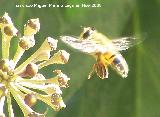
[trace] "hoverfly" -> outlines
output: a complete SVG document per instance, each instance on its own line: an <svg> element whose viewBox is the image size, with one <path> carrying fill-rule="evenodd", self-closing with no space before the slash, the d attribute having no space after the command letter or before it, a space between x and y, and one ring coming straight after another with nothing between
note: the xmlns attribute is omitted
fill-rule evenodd
<svg viewBox="0 0 160 117"><path fill-rule="evenodd" d="M121 54L120 51L125 50L134 45L138 42L135 38L131 37L124 37L119 39L115 39L111 40L109 39L104 35L93 28L91 27L84 27L83 31L82 32L79 37L80 38L77 38L69 36L61 36L61 40L73 48L93 56L96 60L96 62L93 66L93 68L88 77L90 79L93 72L96 72L99 77L103 79L106 78L108 78L108 66L111 66L122 78L126 78L128 75L128 70L129 72L128 66L125 59L124 58Z"/></svg>

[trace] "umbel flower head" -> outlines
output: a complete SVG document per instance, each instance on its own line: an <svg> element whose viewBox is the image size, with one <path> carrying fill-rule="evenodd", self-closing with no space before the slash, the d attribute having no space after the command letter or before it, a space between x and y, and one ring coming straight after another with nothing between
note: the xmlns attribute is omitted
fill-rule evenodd
<svg viewBox="0 0 160 117"><path fill-rule="evenodd" d="M69 58L69 54L64 50L60 50L51 57L50 54L51 51L56 50L58 40L48 37L45 40L38 50L19 65L17 65L18 62L23 55L24 52L29 49L35 45L35 40L34 35L40 30L40 26L39 19L32 19L28 20L24 27L24 34L22 37L18 37L18 46L13 58L9 59L10 52L12 52L10 49L10 44L12 37L16 36L18 35L18 31L15 27L7 13L5 13L0 19L0 27L2 36L1 40L2 44L2 56L0 59L0 117L5 117L4 109L5 103L7 103L8 113L9 117L14 117L14 111L12 107L12 98L14 98L22 111L25 117L43 117L46 115L33 111L32 106L39 100L40 100L47 104L52 108L57 111L66 106L63 101L61 95L62 94L61 87L66 88L68 87L68 83L69 78L59 70L54 70L56 76L52 78L46 78L41 73L40 74L38 70L51 64L63 64L67 63Z"/></svg>

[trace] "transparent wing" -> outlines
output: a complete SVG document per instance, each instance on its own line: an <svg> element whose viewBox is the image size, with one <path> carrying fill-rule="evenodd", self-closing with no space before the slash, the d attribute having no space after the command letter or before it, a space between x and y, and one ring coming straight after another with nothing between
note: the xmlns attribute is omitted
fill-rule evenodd
<svg viewBox="0 0 160 117"><path fill-rule="evenodd" d="M133 46L142 42L142 40L131 37L122 37L124 38L117 39L113 39L112 42L116 48L116 49L120 51L128 49L128 48Z"/></svg>
<svg viewBox="0 0 160 117"><path fill-rule="evenodd" d="M78 50L89 54L91 53L102 52L102 53L107 51L107 48L103 47L104 46L100 44L95 42L95 41L89 39L81 40L78 39L70 36L62 36L60 37L63 42L67 44L73 48Z"/></svg>

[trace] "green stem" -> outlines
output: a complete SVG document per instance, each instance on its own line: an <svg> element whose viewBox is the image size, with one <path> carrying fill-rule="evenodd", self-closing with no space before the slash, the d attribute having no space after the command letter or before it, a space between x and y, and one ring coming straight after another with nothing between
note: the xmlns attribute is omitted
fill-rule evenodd
<svg viewBox="0 0 160 117"><path fill-rule="evenodd" d="M7 94L7 103L8 109L9 117L14 117L14 114L11 102L11 98L10 93L9 91Z"/></svg>
<svg viewBox="0 0 160 117"><path fill-rule="evenodd" d="M17 74L21 73L21 70L22 72L25 68L36 56L37 55L36 52L35 53L28 58L28 59L15 69L15 74Z"/></svg>
<svg viewBox="0 0 160 117"><path fill-rule="evenodd" d="M24 115L25 116L29 116L27 115L33 111L29 106L25 104L24 100L22 99L24 96L24 95L21 91L17 89L15 85L12 83L11 82L8 86L9 90L18 104L22 111Z"/></svg>
<svg viewBox="0 0 160 117"><path fill-rule="evenodd" d="M51 96L49 95L45 95L39 94L28 89L22 86L18 85L16 86L22 91L28 94L29 93L34 93L36 95L37 99L41 100L42 101L50 106L54 109L56 109L52 103L51 102Z"/></svg>
<svg viewBox="0 0 160 117"><path fill-rule="evenodd" d="M28 58L28 59L15 69L15 74L18 74L22 72L20 71L23 71L27 65L31 62L38 56L44 52L48 52L51 51L51 48L48 42L48 39L46 39L37 51Z"/></svg>
<svg viewBox="0 0 160 117"><path fill-rule="evenodd" d="M16 65L18 61L19 61L25 50L23 49L19 46L18 46L17 50L13 59L13 60L15 64Z"/></svg>
<svg viewBox="0 0 160 117"><path fill-rule="evenodd" d="M32 79L27 79L19 78L18 77L17 82L22 82L31 83L38 84L49 83L53 83L59 85L58 78L56 75L55 77L47 79L41 79L43 80L38 79L40 80L34 79L36 80Z"/></svg>
<svg viewBox="0 0 160 117"><path fill-rule="evenodd" d="M142 59L141 55L142 47L137 47L136 56L137 60L136 58L136 73L135 78L136 76L135 83L135 117L142 117L142 113L140 112L142 112L141 108L142 110L142 79L141 75L142 77L141 72L141 57ZM141 32L140 23L139 10L137 6L135 9L133 24L134 24L134 31L135 35L137 38L142 39L141 36Z"/></svg>
<svg viewBox="0 0 160 117"><path fill-rule="evenodd" d="M11 37L5 36L2 34L2 58L4 59L8 59L9 57L9 53L10 43Z"/></svg>
<svg viewBox="0 0 160 117"><path fill-rule="evenodd" d="M5 96L4 96L0 98L0 116L4 117L2 116L4 116L3 109L5 100Z"/></svg>

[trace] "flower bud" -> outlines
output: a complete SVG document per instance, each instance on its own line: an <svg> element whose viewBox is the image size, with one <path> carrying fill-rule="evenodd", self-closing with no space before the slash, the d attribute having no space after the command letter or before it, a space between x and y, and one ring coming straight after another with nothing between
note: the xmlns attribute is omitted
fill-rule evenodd
<svg viewBox="0 0 160 117"><path fill-rule="evenodd" d="M51 64L63 64L67 63L69 58L70 54L68 53L64 50L59 50L58 52L53 55L50 59L40 64L39 67L42 68L42 67L47 66Z"/></svg>
<svg viewBox="0 0 160 117"><path fill-rule="evenodd" d="M59 103L60 99L61 99L61 95L56 93L55 93L53 94L52 95L51 100L52 104L57 105L55 104Z"/></svg>
<svg viewBox="0 0 160 117"><path fill-rule="evenodd" d="M21 71L18 75L22 77L34 77L38 72L38 66L36 64L32 63L31 63L27 65L25 69Z"/></svg>
<svg viewBox="0 0 160 117"><path fill-rule="evenodd" d="M26 104L30 107L32 107L37 101L36 95L32 93L31 94L27 94L24 98L24 100L25 104Z"/></svg>
<svg viewBox="0 0 160 117"><path fill-rule="evenodd" d="M60 64L64 64L68 62L70 54L68 53L64 50L59 50L58 52L54 54L55 55L51 57L49 61L50 61L50 64L54 64L55 63Z"/></svg>
<svg viewBox="0 0 160 117"><path fill-rule="evenodd" d="M47 37L46 39L41 46L37 51L35 55L34 54L35 58L34 57L33 61L37 61L49 59L50 55L50 51L55 50L57 48L57 44L58 40L56 40L50 37Z"/></svg>
<svg viewBox="0 0 160 117"><path fill-rule="evenodd" d="M55 108L57 111L61 109L61 108L65 108L66 106L64 103L60 94L55 93L53 94L52 94L51 98L51 102L55 107Z"/></svg>
<svg viewBox="0 0 160 117"><path fill-rule="evenodd" d="M6 13L3 15L4 16L0 18L0 23L5 24L9 24L13 25L11 18L8 16L8 13Z"/></svg>
<svg viewBox="0 0 160 117"><path fill-rule="evenodd" d="M36 64L32 63L28 64L26 67L26 71L25 72L28 76L32 77L36 75L38 71L38 66Z"/></svg>
<svg viewBox="0 0 160 117"><path fill-rule="evenodd" d="M36 19L32 19L28 20L27 24L24 26L24 36L31 36L35 34L39 31L40 27L39 19L38 18Z"/></svg>
<svg viewBox="0 0 160 117"><path fill-rule="evenodd" d="M13 26L5 26L4 29L4 33L8 36L12 36L10 37L14 36L17 36L18 32L18 30Z"/></svg>
<svg viewBox="0 0 160 117"><path fill-rule="evenodd" d="M58 40L54 39L50 37L47 37L45 42L44 42L40 48L44 48L44 49L52 51L52 50L56 50L57 46Z"/></svg>
<svg viewBox="0 0 160 117"><path fill-rule="evenodd" d="M21 39L20 37L19 46L25 50L27 50L35 45L35 41L34 36L23 36Z"/></svg>
<svg viewBox="0 0 160 117"><path fill-rule="evenodd" d="M11 59L10 61L6 59L5 60L1 60L0 63L0 69L4 72L9 72L9 71L14 69L14 63Z"/></svg>
<svg viewBox="0 0 160 117"><path fill-rule="evenodd" d="M56 71L52 71L58 74L56 79L55 77L53 80L57 80L58 83L60 87L68 88L69 87L68 82L70 79L71 78L69 78L64 74L60 71L62 70L54 70Z"/></svg>

